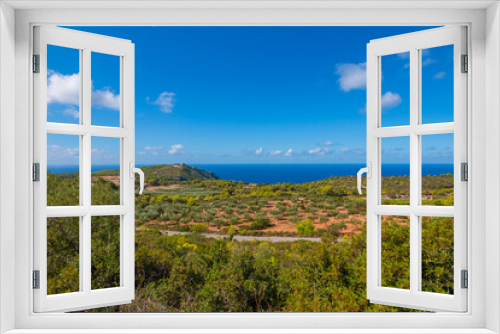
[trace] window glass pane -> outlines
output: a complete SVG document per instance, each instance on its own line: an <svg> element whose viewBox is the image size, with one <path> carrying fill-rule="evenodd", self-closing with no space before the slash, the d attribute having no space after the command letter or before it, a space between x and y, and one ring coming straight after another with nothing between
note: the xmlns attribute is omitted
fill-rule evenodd
<svg viewBox="0 0 500 334"><path fill-rule="evenodd" d="M94 137L90 140L92 148L91 155L92 164L91 168L92 172L92 205L120 205L120 144L121 138Z"/></svg>
<svg viewBox="0 0 500 334"><path fill-rule="evenodd" d="M121 216L97 216L91 218L91 225L92 239L91 243L92 281L91 283L92 289L98 289L116 287L120 286L120 234Z"/></svg>
<svg viewBox="0 0 500 334"><path fill-rule="evenodd" d="M421 217L422 231L422 291L449 294L454 294L454 219L450 217Z"/></svg>
<svg viewBox="0 0 500 334"><path fill-rule="evenodd" d="M47 121L51 122L77 124L80 122L80 74L80 50L51 45L47 45Z"/></svg>
<svg viewBox="0 0 500 334"><path fill-rule="evenodd" d="M79 231L80 227L80 217L64 217L62 218L47 218L47 294L51 295L79 291L79 265L80 235Z"/></svg>
<svg viewBox="0 0 500 334"><path fill-rule="evenodd" d="M76 206L80 205L79 195L80 161L80 152L79 147L80 141L79 136L75 135L51 134L47 134L47 206Z"/></svg>
<svg viewBox="0 0 500 334"><path fill-rule="evenodd" d="M91 73L92 77L91 114L91 125L120 127L120 57L118 56L92 52L91 58L92 68Z"/></svg>
<svg viewBox="0 0 500 334"><path fill-rule="evenodd" d="M421 120L423 124L446 122L454 122L454 60L454 45L443 46L421 50Z"/></svg>
<svg viewBox="0 0 500 334"><path fill-rule="evenodd" d="M381 94L380 98L381 112L381 122L383 127L410 125L410 74L409 51L403 53L381 56Z"/></svg>
<svg viewBox="0 0 500 334"><path fill-rule="evenodd" d="M409 137L390 137L381 139L381 190L382 194L381 201L383 205L409 205L410 185L410 141Z"/></svg>
<svg viewBox="0 0 500 334"><path fill-rule="evenodd" d="M381 285L387 287L406 289L410 289L410 220L409 216L381 216L381 235L382 241L381 260L382 264L381 273L382 278Z"/></svg>
<svg viewBox="0 0 500 334"><path fill-rule="evenodd" d="M449 206L454 206L454 134L436 134L434 135L425 135L421 136L422 154L422 205Z"/></svg>

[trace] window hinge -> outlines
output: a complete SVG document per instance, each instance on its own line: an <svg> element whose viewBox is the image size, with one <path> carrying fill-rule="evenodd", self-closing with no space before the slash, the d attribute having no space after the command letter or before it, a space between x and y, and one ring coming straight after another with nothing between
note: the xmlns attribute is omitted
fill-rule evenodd
<svg viewBox="0 0 500 334"><path fill-rule="evenodd" d="M33 57L33 73L39 73L40 71L40 55L38 54L34 54Z"/></svg>
<svg viewBox="0 0 500 334"><path fill-rule="evenodd" d="M461 181L468 181L468 164L466 163L461 163Z"/></svg>
<svg viewBox="0 0 500 334"><path fill-rule="evenodd" d="M33 166L33 181L35 182L39 182L40 180L40 164L38 163L34 163Z"/></svg>
<svg viewBox="0 0 500 334"><path fill-rule="evenodd" d="M461 270L461 288L463 289L467 289L468 287L468 271L466 270Z"/></svg>
<svg viewBox="0 0 500 334"><path fill-rule="evenodd" d="M40 271L38 270L34 270L33 273L33 286L32 284L33 289L40 289Z"/></svg>
<svg viewBox="0 0 500 334"><path fill-rule="evenodd" d="M461 57L461 73L468 73L468 55L462 54Z"/></svg>

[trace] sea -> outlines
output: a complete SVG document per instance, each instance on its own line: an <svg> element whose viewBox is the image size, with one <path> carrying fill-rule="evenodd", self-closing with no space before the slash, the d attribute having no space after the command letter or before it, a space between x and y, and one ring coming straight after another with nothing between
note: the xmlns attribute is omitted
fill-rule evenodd
<svg viewBox="0 0 500 334"><path fill-rule="evenodd" d="M214 173L222 179L227 180L241 181L249 183L301 183L322 180L334 176L356 176L358 170L367 165L360 163L338 163L336 164L189 164L191 165ZM430 175L453 174L453 164L437 163L426 163L422 165L422 175ZM409 164L389 163L391 164L382 164L381 170L382 176L409 176ZM74 172L78 171L78 165L49 165L48 170L54 174ZM120 167L116 165L92 165L91 172L107 169L115 169Z"/></svg>

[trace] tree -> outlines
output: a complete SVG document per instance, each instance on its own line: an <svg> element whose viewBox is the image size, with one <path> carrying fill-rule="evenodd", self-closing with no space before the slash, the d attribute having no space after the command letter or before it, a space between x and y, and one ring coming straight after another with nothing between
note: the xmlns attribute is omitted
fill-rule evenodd
<svg viewBox="0 0 500 334"><path fill-rule="evenodd" d="M337 241L341 235L341 230L345 228L346 226L344 221L343 221L339 223L332 224L327 228L326 232L322 237L322 242L329 244L331 244Z"/></svg>
<svg viewBox="0 0 500 334"><path fill-rule="evenodd" d="M250 226L250 229L255 230L259 230L264 229L271 226L270 221L268 218L259 218L255 220L257 221L252 222Z"/></svg>
<svg viewBox="0 0 500 334"><path fill-rule="evenodd" d="M300 236L310 235L314 232L315 228L315 227L310 219L304 219L306 220L302 220L299 224L296 225L297 233Z"/></svg>
<svg viewBox="0 0 500 334"><path fill-rule="evenodd" d="M234 235L237 231L234 225L230 225L226 232L226 233L230 235Z"/></svg>
<svg viewBox="0 0 500 334"><path fill-rule="evenodd" d="M334 192L332 186L326 186L321 188L321 193L320 191L321 196L330 196L334 195Z"/></svg>

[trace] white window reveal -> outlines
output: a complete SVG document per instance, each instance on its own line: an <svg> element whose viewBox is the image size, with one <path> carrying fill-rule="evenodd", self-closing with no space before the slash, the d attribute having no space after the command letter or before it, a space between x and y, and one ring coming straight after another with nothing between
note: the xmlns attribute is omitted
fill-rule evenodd
<svg viewBox="0 0 500 334"><path fill-rule="evenodd" d="M60 28L46 27L35 27L33 64L34 80L34 175L34 245L34 269L33 274L34 312L46 312L80 310L109 305L128 303L134 298L134 214L134 158L135 154L134 137L134 45L130 41ZM116 184L120 189L119 196L109 198L93 191L93 184L98 181L91 175L93 144L101 141L114 142L120 167ZM116 79L120 91L113 95L107 106L115 109L116 122L101 122L100 109L93 106L106 92L93 90L92 72L105 71L107 66L97 65L99 57L114 57L116 61ZM54 176L47 172L47 161L61 146L54 144L54 137L61 143L75 143L71 153L80 168L76 173L69 173L55 185L48 185L48 179ZM47 276L48 270L59 270L58 261L66 261L57 252L57 247L47 247L48 241L57 246L71 250L72 261L77 264L68 272L55 273L61 279L48 291ZM68 74L58 73L47 64L58 64L58 59L51 59L53 47L63 50L57 54L72 57L75 73ZM72 105L64 111L75 116L67 123L54 122L46 106L55 100L63 107L65 102ZM95 238L104 238L115 246L97 248L94 243ZM112 278L111 282L99 282L98 272L105 272ZM50 191L54 187L63 187L65 195L57 197ZM57 229L58 233L66 233L68 237L58 239L52 229ZM58 94L50 91L55 85L59 85ZM114 254L106 253L111 248Z"/></svg>
<svg viewBox="0 0 500 334"><path fill-rule="evenodd" d="M467 218L467 134L466 130L467 82L466 28L456 26L439 28L371 41L367 47L367 168L359 172L367 172L367 298L373 303L428 310L465 312L467 292L466 230ZM453 202L437 206L426 205L426 195L422 193L422 185L426 177L422 167L423 159L429 159L425 148L436 136L452 136L454 181ZM408 124L391 124L383 121L387 114L383 111L384 89L384 67L394 55L408 60L409 82L401 83L409 87L410 99L408 106ZM438 48L450 49L448 61L452 62L453 87L449 87L454 97L447 107L451 109L452 119L441 119L434 117L443 106L426 100L426 75L428 60L424 57ZM439 273L426 273L425 261L432 260L433 250L426 249L426 234L433 233L439 235L439 231L428 231L431 225L438 229L441 224L447 224L454 232L449 252L453 252L453 277L450 281L450 294L434 292L428 278ZM408 156L410 183L409 203L385 198L383 194L384 143L396 140L409 146ZM409 257L385 258L387 254L384 232L386 224L392 224L395 229L403 215L409 223L409 237L400 239L402 247L409 243ZM407 285L393 286L385 278L385 272L393 270L390 265L394 261L407 261L410 271Z"/></svg>

